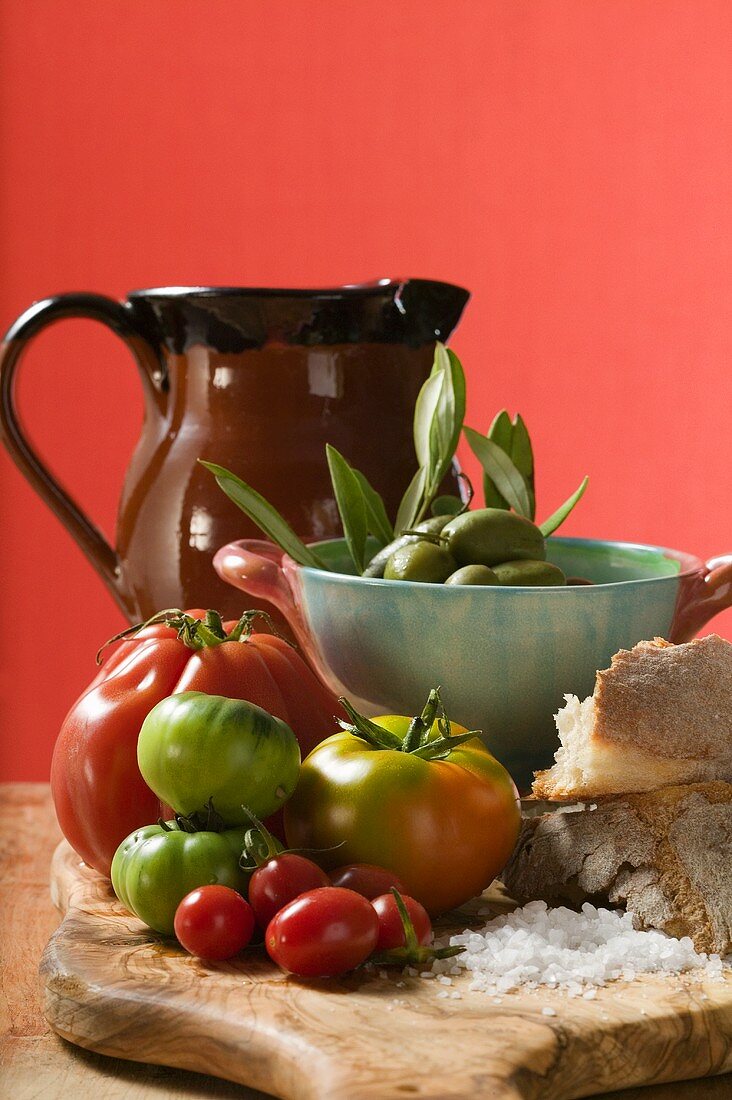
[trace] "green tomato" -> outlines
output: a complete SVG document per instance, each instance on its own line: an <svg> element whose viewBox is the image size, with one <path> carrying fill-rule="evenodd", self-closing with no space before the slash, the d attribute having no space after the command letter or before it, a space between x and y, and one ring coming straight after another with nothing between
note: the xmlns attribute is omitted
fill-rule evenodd
<svg viewBox="0 0 732 1100"><path fill-rule="evenodd" d="M151 928L166 935L173 935L175 912L180 901L191 891L201 886L214 884L227 886L246 896L249 873L239 868L239 860L249 828L245 826L220 832L205 831L192 833L182 831L171 821L166 828L159 824L146 826L130 834L119 846L112 861L111 876L114 892L124 906Z"/></svg>
<svg viewBox="0 0 732 1100"><path fill-rule="evenodd" d="M481 564L492 567L499 563L520 559L543 560L546 556L544 537L539 528L529 520L515 513L495 508L487 508L462 514L452 519L443 529L447 549L460 565Z"/></svg>
<svg viewBox="0 0 732 1100"><path fill-rule="evenodd" d="M261 708L246 701L196 692L170 695L157 704L147 715L140 731L137 750L139 767L145 781L158 797L180 814L187 815L203 809L209 799L227 826L251 824L247 809L261 819L268 817L284 804L295 788L299 774L300 754L298 742L290 727Z"/></svg>

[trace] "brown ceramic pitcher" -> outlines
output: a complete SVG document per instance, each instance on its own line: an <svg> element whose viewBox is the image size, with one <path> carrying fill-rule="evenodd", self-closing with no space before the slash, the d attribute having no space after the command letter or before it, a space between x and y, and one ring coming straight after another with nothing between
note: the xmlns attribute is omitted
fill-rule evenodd
<svg viewBox="0 0 732 1100"><path fill-rule="evenodd" d="M211 607L231 615L240 613L241 598L218 578L210 563L217 548L232 540L260 533L224 495L197 459L209 459L233 470L274 503L304 540L328 538L341 533L323 451L327 441L336 446L381 491L392 514L415 469L411 424L414 401L432 363L435 341L449 338L470 295L450 284L414 279L314 290L219 288L166 288L131 292L124 302L89 293L63 294L34 304L11 326L0 352L1 425L4 444L27 479L69 530L131 621L145 618L165 607ZM104 322L130 346L139 367L145 397L143 430L123 484L114 549L38 458L20 426L13 396L14 378L25 344L46 325L71 316Z"/></svg>

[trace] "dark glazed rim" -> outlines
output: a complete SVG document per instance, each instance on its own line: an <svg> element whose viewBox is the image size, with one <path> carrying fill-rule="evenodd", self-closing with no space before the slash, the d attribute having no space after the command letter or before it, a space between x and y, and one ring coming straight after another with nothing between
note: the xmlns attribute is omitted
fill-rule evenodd
<svg viewBox="0 0 732 1100"><path fill-rule="evenodd" d="M327 300L355 297L373 296L411 284L417 284L426 288L431 287L449 288L469 295L470 291L458 285L440 280L408 277L400 279L386 278L332 287L298 288L276 287L186 286L173 286L135 289L128 292L127 298L181 298L185 297L198 298L221 296L294 297L313 298Z"/></svg>
<svg viewBox="0 0 732 1100"><path fill-rule="evenodd" d="M364 343L399 343L415 348L450 338L470 297L469 292L452 284L420 279L385 279L322 289L262 287L164 287L131 291L126 304L154 348L161 347L172 353L184 353L196 345L210 346L225 354L263 348L269 343L306 347Z"/></svg>

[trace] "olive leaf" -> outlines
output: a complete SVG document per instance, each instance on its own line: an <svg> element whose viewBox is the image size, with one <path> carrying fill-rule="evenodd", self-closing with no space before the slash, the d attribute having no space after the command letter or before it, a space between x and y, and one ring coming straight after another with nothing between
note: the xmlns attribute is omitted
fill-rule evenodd
<svg viewBox="0 0 732 1100"><path fill-rule="evenodd" d="M445 381L445 376L442 370L436 372L433 365L432 372L421 388L415 405L413 431L415 451L420 467L425 467L429 470L435 463L437 456L435 452L436 441L434 437L433 428L441 392Z"/></svg>
<svg viewBox="0 0 732 1100"><path fill-rule="evenodd" d="M431 472L432 476L427 489L431 499L438 490L441 482L450 467L458 445L465 415L466 389L465 378L461 363L453 351L438 343L436 348L432 374L443 376L443 385L440 393L432 429L434 461Z"/></svg>
<svg viewBox="0 0 732 1100"><path fill-rule="evenodd" d="M564 521L573 509L584 493L588 483L589 479L586 475L577 490L551 515L542 523L539 526L542 534L546 537L553 533Z"/></svg>
<svg viewBox="0 0 732 1100"><path fill-rule="evenodd" d="M454 353L438 342L436 346L432 370L417 398L414 420L414 441L419 467L402 499L395 524L396 533L411 527L422 518L439 490L440 485L452 462L459 439L465 413L465 377L460 361Z"/></svg>
<svg viewBox="0 0 732 1100"><path fill-rule="evenodd" d="M392 541L394 537L394 530L389 520L383 500L379 493L372 487L364 475L358 470L352 467L351 468L360 486L364 499L367 511L369 531L383 546Z"/></svg>
<svg viewBox="0 0 732 1100"><path fill-rule="evenodd" d="M498 444L475 430L465 427L464 434L469 445L481 464L485 474L489 477L510 507L522 516L531 519L532 506L526 481L512 460Z"/></svg>
<svg viewBox="0 0 732 1100"><path fill-rule="evenodd" d="M359 481L354 471L337 449L330 444L326 444L326 455L333 489L343 528L344 536L357 574L361 575L365 567L365 555L368 532L368 518L365 498Z"/></svg>
<svg viewBox="0 0 732 1100"><path fill-rule="evenodd" d="M223 492L274 542L295 561L302 565L320 569L328 570L329 566L312 550L302 542L279 512L254 489L230 471L216 464L199 459L199 463L212 473Z"/></svg>
<svg viewBox="0 0 732 1100"><path fill-rule="evenodd" d="M401 501L394 526L395 533L401 533L405 530L412 528L417 521L421 503L423 499L427 473L427 467L421 466L414 475Z"/></svg>
<svg viewBox="0 0 732 1100"><path fill-rule="evenodd" d="M518 413L513 421L505 409L497 414L487 433L487 438L493 441L507 454L526 482L530 506L529 518L533 521L535 516L534 462L531 441L523 418ZM483 486L484 490L485 506L508 509L508 503L488 474L484 474Z"/></svg>

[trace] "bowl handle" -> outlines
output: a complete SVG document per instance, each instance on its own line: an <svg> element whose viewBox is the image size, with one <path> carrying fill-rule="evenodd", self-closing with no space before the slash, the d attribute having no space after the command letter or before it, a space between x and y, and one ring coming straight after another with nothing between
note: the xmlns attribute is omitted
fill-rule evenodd
<svg viewBox="0 0 732 1100"><path fill-rule="evenodd" d="M262 540L243 540L230 543L218 550L213 559L214 568L222 580L252 596L266 600L275 606L283 615L298 641L306 652L310 651L310 638L301 614L288 573L283 566L284 553L273 543Z"/></svg>
<svg viewBox="0 0 732 1100"><path fill-rule="evenodd" d="M732 606L732 554L715 557L707 561L704 569L682 584L670 633L670 640L675 643L689 641L698 633L700 629L716 615Z"/></svg>

